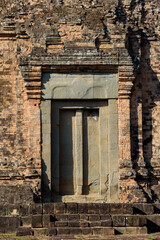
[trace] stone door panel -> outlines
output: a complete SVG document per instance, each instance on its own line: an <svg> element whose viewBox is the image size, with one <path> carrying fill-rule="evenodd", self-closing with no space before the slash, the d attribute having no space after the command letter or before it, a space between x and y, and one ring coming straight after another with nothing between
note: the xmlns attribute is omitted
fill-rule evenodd
<svg viewBox="0 0 160 240"><path fill-rule="evenodd" d="M103 176L107 173L103 173L107 166L107 143L108 139L107 130L107 100L103 101L53 101L52 106L52 185L53 193L59 195L84 195L101 194L104 183ZM105 166L102 166L102 161ZM105 151L102 149L105 148Z"/></svg>
<svg viewBox="0 0 160 240"><path fill-rule="evenodd" d="M100 181L100 177L99 160L100 162L99 141L100 138L99 133L99 110L97 109L91 109L89 110L84 110L83 117L83 194L95 193L99 193Z"/></svg>
<svg viewBox="0 0 160 240"><path fill-rule="evenodd" d="M60 150L59 153L59 169L60 173L59 175L60 183L60 187L59 191L61 195L70 195L74 194L74 175L73 177L74 168L73 170L74 164L74 156L73 152L74 144L74 134L75 114L75 110L71 110L67 109L69 110L60 110L60 117L59 134L60 138L59 145Z"/></svg>

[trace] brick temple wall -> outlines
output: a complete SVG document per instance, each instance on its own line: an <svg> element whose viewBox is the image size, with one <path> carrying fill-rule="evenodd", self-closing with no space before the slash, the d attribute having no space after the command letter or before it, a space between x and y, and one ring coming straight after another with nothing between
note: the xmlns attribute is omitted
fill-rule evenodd
<svg viewBox="0 0 160 240"><path fill-rule="evenodd" d="M159 201L160 197L160 187L159 183L160 171L160 160L159 156L160 150L160 128L159 120L160 108L160 98L159 37L159 20L160 4L158 0L142 0L138 1L132 0L94 0L90 1L84 0L47 0L43 1L35 0L20 1L14 0L0 1L0 18L1 22L0 29L0 110L0 132L1 136L0 149L0 185L5 187L12 185L30 186L33 192L36 201L40 200L41 192L41 150L40 99L34 98L28 99L27 90L27 84L20 68L22 58L33 56L42 56L45 54L58 58L66 49L68 53L76 48L81 53L85 49L93 50L99 53L107 53L114 52L118 59L120 55L131 57L133 68L133 72L135 77L131 94L131 104L126 99L126 105L120 99L118 105L119 109L126 108L126 111L131 111L130 120L130 133L125 134L131 134L131 152L126 146L125 152L119 151L119 158L125 161L131 153L132 169L127 166L120 170L119 181L119 192L120 202L146 202ZM123 128L124 121L119 117L119 133ZM38 65L33 72L36 72L32 79L36 79L39 66ZM40 91L41 86L37 80L36 91ZM123 136L123 144L125 144L125 136ZM112 61L113 55L110 56Z"/></svg>

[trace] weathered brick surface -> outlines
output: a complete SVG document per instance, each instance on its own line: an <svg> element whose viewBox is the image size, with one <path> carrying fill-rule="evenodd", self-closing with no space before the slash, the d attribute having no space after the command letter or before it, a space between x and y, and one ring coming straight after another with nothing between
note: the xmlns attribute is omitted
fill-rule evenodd
<svg viewBox="0 0 160 240"><path fill-rule="evenodd" d="M22 215L28 215L30 212L30 205L33 201L33 194L30 186L25 186L21 185L15 186L7 185L3 185L1 186L0 187L0 202L1 204L0 209L0 213L1 215L5 215L7 212L11 212L12 213L14 209L17 209L18 213Z"/></svg>
<svg viewBox="0 0 160 240"><path fill-rule="evenodd" d="M159 49L159 16L160 6L158 0L135 1L131 0L101 0L93 1L83 0L47 1L29 0L25 1L7 0L0 7L0 18L1 22L0 31L0 111L0 140L0 185L4 185L7 190L7 185L18 186L28 186L32 188L35 201L39 201L41 197L41 135L40 112L41 82L42 69L47 68L55 71L54 65L65 65L67 61L69 65L86 65L89 72L88 64L92 64L100 68L100 64L109 66L108 72L116 68L119 76L119 92L118 107L119 129L119 202L149 202L160 201L160 187L159 183L160 171L160 162L159 157L160 151L159 142L160 122L159 118L160 110L160 88ZM76 212L76 207L68 207L68 212ZM9 202L14 204L15 198L11 197ZM92 213L92 208L87 210Z"/></svg>

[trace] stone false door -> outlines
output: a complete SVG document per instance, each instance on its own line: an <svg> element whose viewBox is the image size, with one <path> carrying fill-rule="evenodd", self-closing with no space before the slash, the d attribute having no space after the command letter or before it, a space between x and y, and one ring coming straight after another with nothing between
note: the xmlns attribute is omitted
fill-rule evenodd
<svg viewBox="0 0 160 240"><path fill-rule="evenodd" d="M105 184L106 180L106 174L108 167L108 123L108 107L107 100L103 101L86 100L84 101L53 101L52 104L52 173L52 182L53 190L62 196L69 195L100 195L105 192L106 188Z"/></svg>
<svg viewBox="0 0 160 240"><path fill-rule="evenodd" d="M118 202L118 154L117 131L117 75L104 73L84 74L71 73L73 74L52 73L43 75L42 86L42 95L43 99L41 103L42 123L42 138L43 184L43 190L45 197L53 201L76 202Z"/></svg>

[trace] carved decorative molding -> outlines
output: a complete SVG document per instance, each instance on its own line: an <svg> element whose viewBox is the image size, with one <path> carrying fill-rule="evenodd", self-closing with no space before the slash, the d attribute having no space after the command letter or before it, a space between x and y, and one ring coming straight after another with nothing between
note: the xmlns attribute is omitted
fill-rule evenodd
<svg viewBox="0 0 160 240"><path fill-rule="evenodd" d="M131 89L133 85L134 76L133 75L133 65L130 57L126 53L126 51L119 51L121 52L112 51L108 53L98 52L94 49L67 49L63 52L59 54L47 54L41 51L40 52L41 48L36 56L33 49L31 56L23 57L20 58L19 63L21 70L23 78L25 81L25 85L29 99L41 99L41 82L42 72L92 72L103 72L118 73L119 91L119 98L126 98L130 96Z"/></svg>

